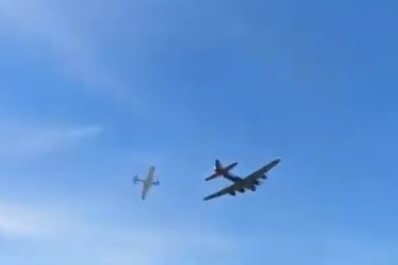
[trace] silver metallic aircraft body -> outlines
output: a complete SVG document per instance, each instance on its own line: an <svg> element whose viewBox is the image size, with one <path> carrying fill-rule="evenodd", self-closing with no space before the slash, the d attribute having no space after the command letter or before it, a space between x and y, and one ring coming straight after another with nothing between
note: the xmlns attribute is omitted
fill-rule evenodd
<svg viewBox="0 0 398 265"><path fill-rule="evenodd" d="M139 179L137 175L133 180L135 184L139 182L141 182L143 183L143 187L141 195L141 199L144 200L145 200L147 194L152 187L153 186L159 185L159 181L154 181L155 173L154 175L155 169L155 167L151 166L149 169L149 171L147 177L143 180Z"/></svg>

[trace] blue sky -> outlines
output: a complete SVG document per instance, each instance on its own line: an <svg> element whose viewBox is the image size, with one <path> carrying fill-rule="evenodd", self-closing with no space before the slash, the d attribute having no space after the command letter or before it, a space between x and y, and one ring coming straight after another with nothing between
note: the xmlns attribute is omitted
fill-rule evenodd
<svg viewBox="0 0 398 265"><path fill-rule="evenodd" d="M396 209L398 126L397 30L396 3L392 1L297 1L293 0L273 1L163 1L0 0L0 265L103 265L290 264L329 265L375 264L388 265L398 263L398 215ZM224 179L206 183L202 180L211 172L215 157L227 162L239 161L236 173L244 175L277 157L283 162L270 173L269 180L255 193L233 198L227 196L204 204L202 198L228 184ZM131 177L137 174L144 175L151 164L156 165L161 183L145 202L139 201L140 190L131 184Z"/></svg>

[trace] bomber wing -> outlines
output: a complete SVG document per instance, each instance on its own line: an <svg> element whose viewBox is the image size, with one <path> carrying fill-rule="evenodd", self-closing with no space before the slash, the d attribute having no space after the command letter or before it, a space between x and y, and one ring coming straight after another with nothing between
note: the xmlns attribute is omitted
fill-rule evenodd
<svg viewBox="0 0 398 265"><path fill-rule="evenodd" d="M245 181L250 182L254 182L260 178L261 178L269 171L278 164L279 164L281 160L279 159L273 161L256 171L251 174L244 179Z"/></svg>
<svg viewBox="0 0 398 265"><path fill-rule="evenodd" d="M232 185L227 187L219 191L204 198L205 201L219 197L228 194L232 194L233 196L236 191L236 185L234 184Z"/></svg>

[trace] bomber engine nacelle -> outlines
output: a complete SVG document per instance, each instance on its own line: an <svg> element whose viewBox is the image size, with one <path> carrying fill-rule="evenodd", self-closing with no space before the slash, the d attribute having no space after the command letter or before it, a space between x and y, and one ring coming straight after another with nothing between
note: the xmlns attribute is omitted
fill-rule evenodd
<svg viewBox="0 0 398 265"><path fill-rule="evenodd" d="M235 191L231 191L228 193L232 196L235 196L236 194L236 192Z"/></svg>

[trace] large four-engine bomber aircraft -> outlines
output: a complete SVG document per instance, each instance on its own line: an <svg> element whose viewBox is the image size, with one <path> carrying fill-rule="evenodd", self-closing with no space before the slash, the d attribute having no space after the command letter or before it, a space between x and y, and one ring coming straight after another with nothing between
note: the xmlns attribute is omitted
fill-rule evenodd
<svg viewBox="0 0 398 265"><path fill-rule="evenodd" d="M248 189L254 192L257 186L261 184L261 180L267 179L266 173L278 164L279 164L281 160L277 159L268 164L256 171L244 178L233 176L225 177L235 183L219 191L204 198L205 201L219 197L228 194L234 196L236 195L236 192L244 193Z"/></svg>
<svg viewBox="0 0 398 265"><path fill-rule="evenodd" d="M149 168L149 172L147 176L144 180L138 178L138 176L135 176L133 179L134 184L138 184L136 183L141 182L143 183L143 187L141 197L142 200L145 200L145 198L148 192L151 188L152 186L156 186L159 185L159 181L154 181L155 173L154 175L155 169L156 168L152 166Z"/></svg>

